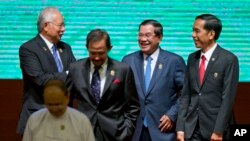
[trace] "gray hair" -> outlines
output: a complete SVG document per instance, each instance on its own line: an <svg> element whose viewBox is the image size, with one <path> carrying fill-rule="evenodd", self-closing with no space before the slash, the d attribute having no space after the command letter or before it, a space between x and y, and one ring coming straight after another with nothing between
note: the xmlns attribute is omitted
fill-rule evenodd
<svg viewBox="0 0 250 141"><path fill-rule="evenodd" d="M44 23L48 22L52 22L53 20L53 15L56 13L60 13L60 12L57 8L53 7L47 7L41 11L38 17L37 22L37 29L39 33L41 32L44 25Z"/></svg>

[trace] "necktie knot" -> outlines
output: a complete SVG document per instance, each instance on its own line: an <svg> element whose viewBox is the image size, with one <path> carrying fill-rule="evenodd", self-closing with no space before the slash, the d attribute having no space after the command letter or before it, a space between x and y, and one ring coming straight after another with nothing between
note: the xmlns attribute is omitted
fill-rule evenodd
<svg viewBox="0 0 250 141"><path fill-rule="evenodd" d="M54 44L52 47L53 52L56 52L56 46Z"/></svg>
<svg viewBox="0 0 250 141"><path fill-rule="evenodd" d="M147 56L146 59L148 63L151 63L152 59L152 57L151 56Z"/></svg>
<svg viewBox="0 0 250 141"><path fill-rule="evenodd" d="M206 59L205 55L202 55L201 57L202 61L205 61Z"/></svg>

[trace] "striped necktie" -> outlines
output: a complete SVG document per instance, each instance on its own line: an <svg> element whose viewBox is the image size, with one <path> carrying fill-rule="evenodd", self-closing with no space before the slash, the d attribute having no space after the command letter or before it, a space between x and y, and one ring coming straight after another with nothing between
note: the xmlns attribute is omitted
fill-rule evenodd
<svg viewBox="0 0 250 141"><path fill-rule="evenodd" d="M52 48L53 56L57 66L58 70L58 72L62 72L63 71L63 67L60 60L56 50L57 50L55 45L53 45Z"/></svg>

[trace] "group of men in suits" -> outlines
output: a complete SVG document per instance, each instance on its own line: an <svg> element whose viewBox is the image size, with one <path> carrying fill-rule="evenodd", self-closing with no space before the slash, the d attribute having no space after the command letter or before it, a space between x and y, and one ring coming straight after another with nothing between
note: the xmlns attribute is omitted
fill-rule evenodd
<svg viewBox="0 0 250 141"><path fill-rule="evenodd" d="M116 61L109 57L108 54L112 47L109 35L105 30L99 29L95 29L89 32L86 39L86 46L89 53L89 57L76 61L69 45L60 40L65 30L63 18L60 12L56 8L50 7L44 9L41 13L38 19L38 28L39 34L34 38L22 45L19 50L20 60L24 83L24 92L23 105L18 126L18 133L23 134L28 117L34 112L42 108L44 102L42 97L43 87L48 80L53 79L61 79L66 83L71 94L71 100L77 99L77 108L88 117L92 125L96 141L170 141L177 140L181 141L186 140L218 140L227 139L226 134L232 118L232 110L235 97L239 74L239 69L237 57L219 46L216 41L219 37L222 27L221 21L215 16L210 14L203 14L196 17L193 27L193 32L192 36L196 47L201 49L189 56L186 67L183 58L178 55L165 50L160 47L160 43L163 37L163 27L157 20L145 20L139 25L138 42L140 50L125 56L121 62ZM200 63L203 68L202 82L200 79ZM56 54L53 54L53 46L56 46ZM201 56L205 56L205 60L201 63ZM58 63L62 66L62 70L59 69ZM58 55L59 61L53 56Z"/></svg>

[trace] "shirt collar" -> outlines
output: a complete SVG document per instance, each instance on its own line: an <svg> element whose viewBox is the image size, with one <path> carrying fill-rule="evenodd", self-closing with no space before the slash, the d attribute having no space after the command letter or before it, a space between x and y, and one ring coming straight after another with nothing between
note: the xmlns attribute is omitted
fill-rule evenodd
<svg viewBox="0 0 250 141"><path fill-rule="evenodd" d="M101 64L100 70L106 70L107 68L107 63L108 65L107 61L108 63L108 57L102 65ZM94 71L95 70L95 66L91 60L90 62L91 71L92 69Z"/></svg>
<svg viewBox="0 0 250 141"><path fill-rule="evenodd" d="M39 34L41 37L45 42L47 46L50 50L52 50L53 44L54 43L52 43L45 38L42 34Z"/></svg>
<svg viewBox="0 0 250 141"><path fill-rule="evenodd" d="M160 50L159 47L149 56L154 60L157 60L159 53ZM148 55L144 54L143 55L145 61Z"/></svg>
<svg viewBox="0 0 250 141"><path fill-rule="evenodd" d="M201 50L201 54L200 59L203 54L205 56L207 61L209 61L212 55L212 54L217 46L217 43L215 43L212 48L211 48L205 53L204 54Z"/></svg>

